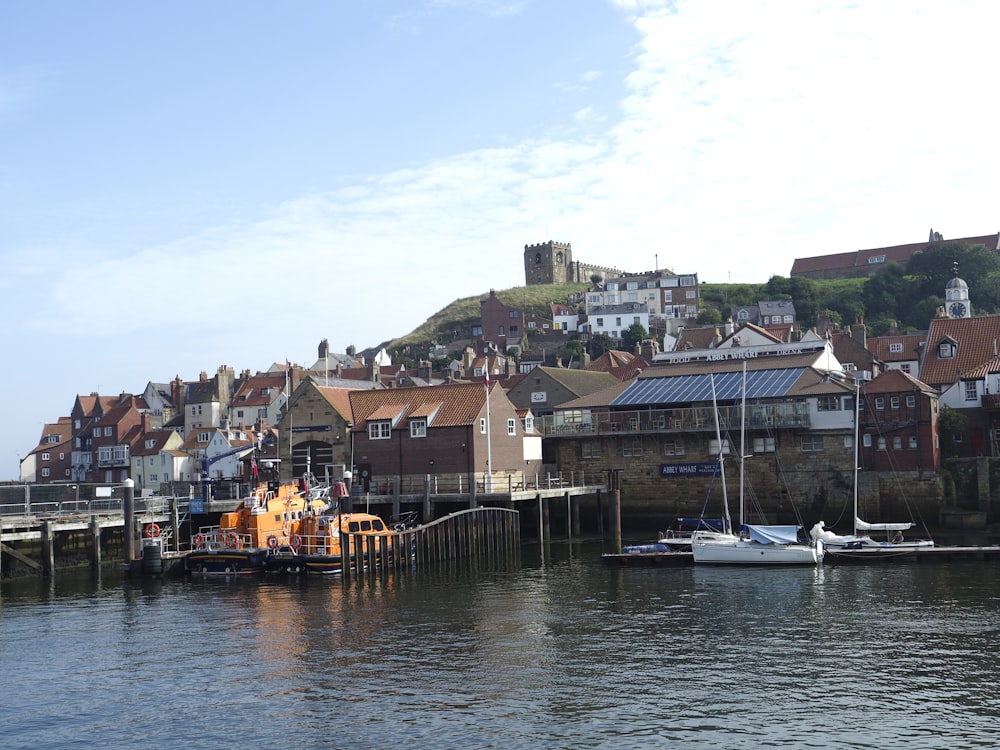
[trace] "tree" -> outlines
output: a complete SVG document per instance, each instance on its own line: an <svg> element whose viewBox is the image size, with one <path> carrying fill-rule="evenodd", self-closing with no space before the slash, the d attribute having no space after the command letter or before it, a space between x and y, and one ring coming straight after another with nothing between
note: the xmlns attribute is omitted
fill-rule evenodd
<svg viewBox="0 0 1000 750"><path fill-rule="evenodd" d="M942 458L951 458L960 456L959 446L963 436L967 434L968 418L957 411L944 406L939 412L938 428L941 439L941 452Z"/></svg>
<svg viewBox="0 0 1000 750"><path fill-rule="evenodd" d="M596 359L605 353L614 349L614 343L608 334L602 333L592 336L590 343L590 353L592 358Z"/></svg>
<svg viewBox="0 0 1000 750"><path fill-rule="evenodd" d="M907 272L917 283L919 287L918 296L940 295L948 282L956 275L956 265L959 276L968 279L982 279L993 273L1000 271L1000 257L995 251L989 250L981 245L972 246L962 242L945 242L933 244L925 250L914 254L907 266Z"/></svg>
<svg viewBox="0 0 1000 750"><path fill-rule="evenodd" d="M593 288L595 291L600 289L600 287L603 281L603 277L597 273L592 273L589 278Z"/></svg>
<svg viewBox="0 0 1000 750"><path fill-rule="evenodd" d="M708 325L717 324L722 322L722 315L719 309L707 307L700 310L697 319L697 323L700 325Z"/></svg>
<svg viewBox="0 0 1000 750"><path fill-rule="evenodd" d="M881 271L867 280L865 284L862 297L866 318L890 317L895 318L897 311L901 309L904 302L912 296L912 285L905 276L904 270L899 264L891 263Z"/></svg>
<svg viewBox="0 0 1000 750"><path fill-rule="evenodd" d="M582 342L578 339L572 339L565 344L560 351L560 355L563 361L568 364L573 361L580 361L584 350Z"/></svg>
<svg viewBox="0 0 1000 750"><path fill-rule="evenodd" d="M634 352L636 347L644 340L649 338L648 330L639 323L633 323L630 327L622 331L621 339L622 351Z"/></svg>

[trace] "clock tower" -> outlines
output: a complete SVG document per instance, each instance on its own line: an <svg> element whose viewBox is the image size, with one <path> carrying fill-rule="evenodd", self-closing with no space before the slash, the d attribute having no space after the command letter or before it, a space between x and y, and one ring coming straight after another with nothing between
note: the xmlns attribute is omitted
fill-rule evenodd
<svg viewBox="0 0 1000 750"><path fill-rule="evenodd" d="M971 317L971 306L969 300L969 288L967 283L962 279L957 276L957 268L956 271L956 276L947 283L945 290L945 308L949 318L967 318Z"/></svg>

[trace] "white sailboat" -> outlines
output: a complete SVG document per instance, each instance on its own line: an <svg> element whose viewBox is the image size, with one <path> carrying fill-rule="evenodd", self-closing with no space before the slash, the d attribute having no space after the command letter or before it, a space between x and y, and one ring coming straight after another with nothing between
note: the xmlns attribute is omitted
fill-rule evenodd
<svg viewBox="0 0 1000 750"><path fill-rule="evenodd" d="M809 533L814 541L823 543L831 553L839 557L872 558L895 557L914 553L921 548L931 548L935 543L931 540L906 540L901 533L912 528L915 524L910 522L878 523L874 524L863 521L859 516L860 423L860 381L855 385L855 401L854 420L855 426L853 482L853 533L848 535L839 535L827 530L823 521L817 522ZM885 532L886 536L885 542L873 539L869 533L874 531Z"/></svg>
<svg viewBox="0 0 1000 750"><path fill-rule="evenodd" d="M698 564L735 565L815 565L822 562L824 551L822 543L803 544L798 541L798 527L789 525L752 525L744 523L744 469L746 378L746 367L744 362L741 415L740 478L740 534L717 532L695 532L691 543L694 562ZM723 451L719 425L714 382L714 377L711 381L713 402L716 415L716 438L719 445L719 461L722 480L725 516L728 521L729 515L723 461Z"/></svg>

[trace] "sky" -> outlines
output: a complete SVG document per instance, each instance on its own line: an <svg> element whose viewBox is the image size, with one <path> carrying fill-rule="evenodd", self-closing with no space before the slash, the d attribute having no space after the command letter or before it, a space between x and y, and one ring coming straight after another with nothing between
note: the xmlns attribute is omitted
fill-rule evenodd
<svg viewBox="0 0 1000 750"><path fill-rule="evenodd" d="M1000 140L995 135L996 67L993 52L1000 5L992 2L861 0L407 0L228 0L139 3L123 0L0 2L0 346L8 428L0 432L0 480L18 478L20 460L37 445L45 424L69 415L77 394L140 393L149 381L192 380L223 365L257 372L284 360L310 365L323 338L335 352L366 348L407 334L453 300L524 284L523 246L549 240L571 243L576 260L637 272L666 268L711 282L751 283L789 274L795 258L925 241L932 228L948 240L997 232L993 192Z"/></svg>

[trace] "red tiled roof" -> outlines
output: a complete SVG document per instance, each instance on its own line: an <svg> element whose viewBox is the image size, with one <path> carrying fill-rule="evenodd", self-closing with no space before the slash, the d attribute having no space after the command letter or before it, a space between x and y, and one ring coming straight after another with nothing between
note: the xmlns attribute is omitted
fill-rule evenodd
<svg viewBox="0 0 1000 750"><path fill-rule="evenodd" d="M937 388L957 382L960 377L965 376L997 356L1000 345L1000 315L985 315L968 318L936 318L931 321L919 377L921 381ZM957 344L955 356L950 358L939 358L939 343L949 338Z"/></svg>
<svg viewBox="0 0 1000 750"><path fill-rule="evenodd" d="M866 343L867 347L877 359L887 363L919 359L926 337L925 333L911 334L887 335L867 338Z"/></svg>
<svg viewBox="0 0 1000 750"><path fill-rule="evenodd" d="M791 271L792 275L830 270L860 268L868 268L872 266L880 266L888 262L906 263L917 253L927 249L935 244L948 243L964 243L970 246L982 245L991 250L1000 250L1000 233L983 236L944 240L934 243L928 241L879 248L863 249L851 252L795 259ZM870 264L869 259L880 257L885 259L876 264Z"/></svg>
<svg viewBox="0 0 1000 750"><path fill-rule="evenodd" d="M350 391L349 395L355 430L364 430L368 420L393 418L397 415L403 419L416 409L425 409L427 405L440 403L441 407L435 416L434 425L438 427L470 425L485 408L485 387L480 383L461 383L444 385L373 390Z"/></svg>

